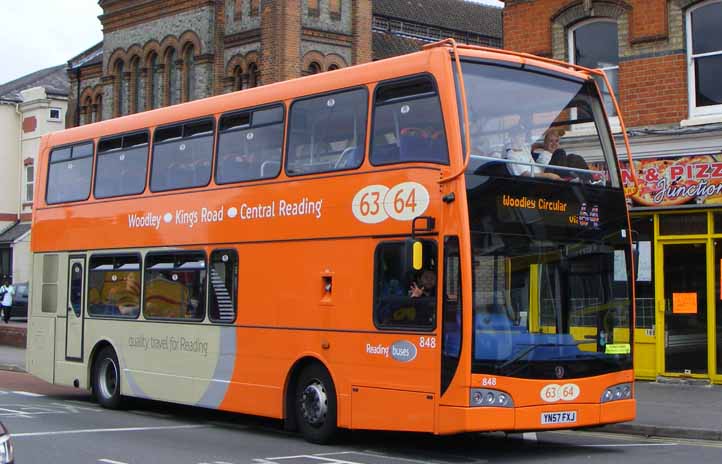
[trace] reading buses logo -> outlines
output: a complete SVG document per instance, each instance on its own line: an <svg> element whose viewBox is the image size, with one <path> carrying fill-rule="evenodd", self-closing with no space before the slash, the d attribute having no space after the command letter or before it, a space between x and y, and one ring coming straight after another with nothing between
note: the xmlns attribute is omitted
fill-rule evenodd
<svg viewBox="0 0 722 464"><path fill-rule="evenodd" d="M409 221L425 212L429 204L429 193L423 185L415 182L403 182L391 188L378 184L367 186L357 192L352 203L352 210L355 217L363 223L372 224L380 223L390 217L400 221Z"/></svg>
<svg viewBox="0 0 722 464"><path fill-rule="evenodd" d="M417 350L414 344L405 340L400 340L389 346L386 346L382 344L374 345L367 343L365 347L366 354L377 355L385 357L390 357L395 360L401 362L409 362L414 360L417 355Z"/></svg>

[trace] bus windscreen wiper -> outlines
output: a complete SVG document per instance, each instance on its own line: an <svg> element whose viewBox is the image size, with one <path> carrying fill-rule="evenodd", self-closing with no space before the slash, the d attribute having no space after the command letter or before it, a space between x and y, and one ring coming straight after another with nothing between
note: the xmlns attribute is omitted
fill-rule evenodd
<svg viewBox="0 0 722 464"><path fill-rule="evenodd" d="M557 343L535 343L537 344L532 344L512 358L497 366L497 371L502 372L504 368L525 357L534 350L539 347L556 347L561 345Z"/></svg>

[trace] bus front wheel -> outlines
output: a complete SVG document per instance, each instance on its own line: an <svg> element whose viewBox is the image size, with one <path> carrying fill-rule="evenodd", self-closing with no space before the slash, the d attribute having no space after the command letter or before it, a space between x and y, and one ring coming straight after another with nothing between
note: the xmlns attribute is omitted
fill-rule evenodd
<svg viewBox="0 0 722 464"><path fill-rule="evenodd" d="M298 380L295 398L296 402L295 408L298 426L305 439L312 443L325 444L331 442L337 433L337 409L336 394L332 379L326 369L317 364L312 364L303 370Z"/></svg>
<svg viewBox="0 0 722 464"><path fill-rule="evenodd" d="M121 406L120 384L120 370L116 352L110 347L104 347L98 355L94 363L92 382L93 392L97 398L99 404L104 407L110 409L117 409Z"/></svg>

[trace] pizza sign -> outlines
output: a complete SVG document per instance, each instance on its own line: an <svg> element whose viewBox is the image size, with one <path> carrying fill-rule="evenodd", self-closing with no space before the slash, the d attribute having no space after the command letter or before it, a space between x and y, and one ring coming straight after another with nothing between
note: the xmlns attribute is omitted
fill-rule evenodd
<svg viewBox="0 0 722 464"><path fill-rule="evenodd" d="M638 191L631 196L632 200L636 205L652 207L667 206L687 204L707 205L712 204L722 204L722 155L700 155L694 156L634 160L634 168L638 181ZM634 188L634 181L628 163L624 163L622 167L622 178L625 188Z"/></svg>

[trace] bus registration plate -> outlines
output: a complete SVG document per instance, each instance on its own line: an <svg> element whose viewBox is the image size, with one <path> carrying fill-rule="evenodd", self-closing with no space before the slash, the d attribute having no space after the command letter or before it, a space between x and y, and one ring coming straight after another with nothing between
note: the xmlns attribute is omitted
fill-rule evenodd
<svg viewBox="0 0 722 464"><path fill-rule="evenodd" d="M574 423L577 421L577 415L576 411L569 411L565 412L541 413L541 424L551 424Z"/></svg>

